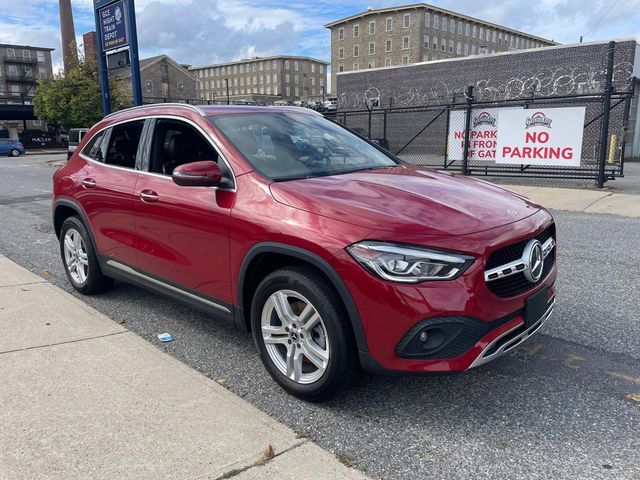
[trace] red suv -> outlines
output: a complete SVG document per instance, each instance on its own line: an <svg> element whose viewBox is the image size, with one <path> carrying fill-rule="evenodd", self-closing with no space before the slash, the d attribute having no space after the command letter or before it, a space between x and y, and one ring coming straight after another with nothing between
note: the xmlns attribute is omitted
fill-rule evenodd
<svg viewBox="0 0 640 480"><path fill-rule="evenodd" d="M53 218L68 279L83 294L97 293L117 280L132 282L163 293L252 332L260 357L271 376L290 393L312 401L326 398L360 371L433 372L463 371L494 359L532 335L549 318L555 302L555 227L551 214L523 197L479 180L409 165L373 143L310 110L282 107L201 107L168 104L137 107L110 115L91 129L68 162L54 174Z"/></svg>

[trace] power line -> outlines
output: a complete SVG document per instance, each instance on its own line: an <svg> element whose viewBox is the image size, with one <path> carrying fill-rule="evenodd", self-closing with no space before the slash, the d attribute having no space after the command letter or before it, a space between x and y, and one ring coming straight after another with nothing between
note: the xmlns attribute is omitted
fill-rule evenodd
<svg viewBox="0 0 640 480"><path fill-rule="evenodd" d="M615 0L607 10L596 22L584 35L585 37L595 29L601 22L610 12L615 6L618 2L618 0Z"/></svg>

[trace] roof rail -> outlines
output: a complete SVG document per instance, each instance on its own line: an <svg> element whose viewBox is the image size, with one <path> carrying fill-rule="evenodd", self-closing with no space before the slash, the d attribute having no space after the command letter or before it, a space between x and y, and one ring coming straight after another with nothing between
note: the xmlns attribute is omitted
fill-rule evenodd
<svg viewBox="0 0 640 480"><path fill-rule="evenodd" d="M165 106L174 107L180 107L189 109L196 112L202 116L206 116L203 110L193 105L182 103L156 103L154 104L147 104L136 106L113 112L105 116L104 119L111 118L111 117L121 113L139 109L159 107Z"/></svg>

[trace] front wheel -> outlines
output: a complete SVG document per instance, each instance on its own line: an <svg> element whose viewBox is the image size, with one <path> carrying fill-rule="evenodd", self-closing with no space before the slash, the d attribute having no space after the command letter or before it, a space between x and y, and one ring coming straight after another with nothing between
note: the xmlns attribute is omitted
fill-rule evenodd
<svg viewBox="0 0 640 480"><path fill-rule="evenodd" d="M113 280L103 275L99 265L98 259L85 226L78 217L68 217L62 225L60 235L60 250L66 273L73 287L82 294L88 295L102 291L112 285Z"/></svg>
<svg viewBox="0 0 640 480"><path fill-rule="evenodd" d="M340 386L352 382L356 372L355 347L346 312L338 295L326 279L312 269L303 267L291 267L273 272L260 283L253 298L251 313L253 336L263 364L276 382L291 394L309 401L320 401L332 396Z"/></svg>

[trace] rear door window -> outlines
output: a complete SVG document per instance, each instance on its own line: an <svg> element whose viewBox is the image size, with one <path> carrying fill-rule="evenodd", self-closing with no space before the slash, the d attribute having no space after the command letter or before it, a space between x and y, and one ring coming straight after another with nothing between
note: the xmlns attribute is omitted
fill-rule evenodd
<svg viewBox="0 0 640 480"><path fill-rule="evenodd" d="M111 165L134 169L135 168L137 152L144 124L144 120L140 120L121 124L112 127L106 150L104 163Z"/></svg>

